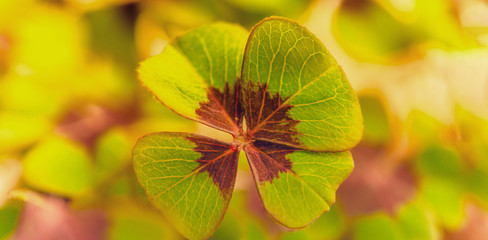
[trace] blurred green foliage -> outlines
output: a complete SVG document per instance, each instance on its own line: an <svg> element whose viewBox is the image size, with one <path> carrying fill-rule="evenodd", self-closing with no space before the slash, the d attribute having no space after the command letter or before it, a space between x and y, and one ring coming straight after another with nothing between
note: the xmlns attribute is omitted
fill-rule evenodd
<svg viewBox="0 0 488 240"><path fill-rule="evenodd" d="M93 168L88 155L83 148L67 140L56 137L46 139L28 151L22 161L23 165L23 178L27 185L44 192L48 192L64 196L70 197L78 195L90 188L93 184L94 173Z"/></svg>
<svg viewBox="0 0 488 240"><path fill-rule="evenodd" d="M12 234L12 233L15 229L17 221L19 220L19 216L22 208L22 204L19 202L11 201L4 205L5 206L0 207L0 239L7 239L8 236Z"/></svg>
<svg viewBox="0 0 488 240"><path fill-rule="evenodd" d="M451 239L472 239L471 232L481 239L488 239L487 225L488 219L488 101L486 64L488 43L488 2L481 0L414 0L406 1L384 0L291 0L279 1L239 0L149 1L127 0L0 0L0 201L0 239L7 239L29 229L26 219L36 214L29 206L39 206L52 210L50 205L43 203L53 196L67 201L74 214L89 209L101 210L108 224L98 220L93 223L103 227L101 239L182 239L148 202L132 171L130 159L131 149L138 137L150 132L165 131L197 132L204 135L212 132L162 107L137 82L137 63L160 52L171 38L194 27L216 21L236 22L248 28L264 17L278 15L294 19L307 26L321 38L342 67L358 93L364 117L365 128L363 140L353 153L357 168L352 175L365 173L369 188L360 189L357 203L366 205L370 195L375 197L374 208L350 213L352 208L343 198L352 197L345 193L330 210L304 230L292 231L278 227L262 208L245 162L241 161L236 190L227 214L213 239ZM389 172L403 171L412 176L413 193L401 199L392 197L393 193L381 190L393 185L398 192L409 192L389 180ZM60 218L63 225L74 224L52 213L46 217ZM360 183L345 181L344 188L355 188ZM439 106L446 107L447 113L436 115ZM358 167L362 164L371 167L363 171ZM20 172L12 161L23 167ZM476 211L475 219L469 209Z"/></svg>

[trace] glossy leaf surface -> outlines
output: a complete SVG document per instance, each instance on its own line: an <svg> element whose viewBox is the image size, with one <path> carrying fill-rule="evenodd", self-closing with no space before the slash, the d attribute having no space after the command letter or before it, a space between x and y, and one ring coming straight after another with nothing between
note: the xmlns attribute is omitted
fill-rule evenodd
<svg viewBox="0 0 488 240"><path fill-rule="evenodd" d="M199 239L208 237L213 233L223 217L232 194L237 168L238 152L235 147L212 139L197 135L180 133L155 133L146 136L139 140L133 151L134 166L138 179L146 191L149 198L166 216L182 234L191 239Z"/></svg>

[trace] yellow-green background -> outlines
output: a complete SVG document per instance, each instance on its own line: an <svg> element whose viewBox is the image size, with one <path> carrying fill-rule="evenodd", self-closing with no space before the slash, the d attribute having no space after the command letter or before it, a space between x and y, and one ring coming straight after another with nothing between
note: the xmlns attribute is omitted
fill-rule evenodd
<svg viewBox="0 0 488 240"><path fill-rule="evenodd" d="M164 0L160 1L108 0L0 0L0 239L59 236L67 238L75 236L85 239L177 239L182 238L148 202L135 178L130 161L130 151L137 138L150 132L171 131L195 132L221 139L229 139L226 135L182 118L162 106L138 83L135 69L140 61L159 53L170 39L196 26L217 21L236 22L248 29L264 17L275 15L291 18L307 27L320 38L342 67L359 97L365 121L363 140L352 151L356 169L339 189L336 204L306 230L291 232L273 222L261 206L247 163L241 159L234 195L226 216L212 239L487 239L488 233L488 2L483 0L203 0Z"/></svg>

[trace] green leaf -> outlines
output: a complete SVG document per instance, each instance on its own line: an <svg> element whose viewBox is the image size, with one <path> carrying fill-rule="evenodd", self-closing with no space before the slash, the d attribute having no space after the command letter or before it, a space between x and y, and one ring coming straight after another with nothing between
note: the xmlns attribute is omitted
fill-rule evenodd
<svg viewBox="0 0 488 240"><path fill-rule="evenodd" d="M97 143L95 150L96 172L96 179L98 183L108 179L127 167L130 163L130 155L131 141L125 132L119 129L114 129L109 131L100 137Z"/></svg>
<svg viewBox="0 0 488 240"><path fill-rule="evenodd" d="M388 114L389 114L388 110L385 105L386 105L379 96L373 95L365 95L363 96L359 96L362 114L364 119L364 134L362 138L362 143L365 143L371 146L380 147L386 145L390 140L392 133L392 129Z"/></svg>
<svg viewBox="0 0 488 240"><path fill-rule="evenodd" d="M401 208L396 217L393 217L381 212L358 219L354 225L353 236L354 240L369 239L388 240L393 239L404 240L409 239L424 240L435 239L438 234L435 231L435 227L432 221L428 217L427 212L422 208L418 202L414 201L407 204Z"/></svg>
<svg viewBox="0 0 488 240"><path fill-rule="evenodd" d="M438 222L447 229L452 230L457 230L462 226L465 213L463 202L464 193L462 184L446 179L431 178L423 181L419 194L421 201L433 211Z"/></svg>
<svg viewBox="0 0 488 240"><path fill-rule="evenodd" d="M60 137L51 137L42 142L28 152L23 160L23 175L24 179L28 185L43 191L69 197L74 197L89 189L92 185L94 181L94 170L90 160L84 148L72 142Z"/></svg>
<svg viewBox="0 0 488 240"><path fill-rule="evenodd" d="M417 158L415 162L420 173L425 177L431 177L442 178L448 180L453 180L457 182L463 182L468 172L462 161L462 159L456 151L448 147L434 145L428 148L420 154Z"/></svg>
<svg viewBox="0 0 488 240"><path fill-rule="evenodd" d="M236 82L240 72L244 47L247 33L243 28L233 25L220 23L198 28L178 38L166 47L161 54L147 60L141 64L139 71L140 81L164 104L171 109L185 117L189 118L230 133L237 133L241 130L238 125L240 120L237 106L237 91Z"/></svg>
<svg viewBox="0 0 488 240"><path fill-rule="evenodd" d="M318 38L305 28L294 22L283 18L272 17L264 20L256 25L251 32L246 48L243 62L241 86L242 90L242 103L249 130L248 135L255 139L262 140L315 151L342 151L350 149L357 144L361 137L363 128L361 112L357 98L354 92L341 69Z"/></svg>
<svg viewBox="0 0 488 240"><path fill-rule="evenodd" d="M257 187L265 208L276 221L290 228L303 228L314 221L335 202L335 192L342 181L349 175L353 168L352 156L349 152L327 153L304 151L265 142L255 142L254 145L250 145L245 149L248 160L256 182Z"/></svg>
<svg viewBox="0 0 488 240"><path fill-rule="evenodd" d="M435 233L434 231L435 227L432 221L430 221L427 214L425 210L421 208L418 203L413 202L406 205L402 208L398 214L398 224L406 238L406 239L427 240L431 239L435 239Z"/></svg>
<svg viewBox="0 0 488 240"><path fill-rule="evenodd" d="M359 3L352 1L344 1L340 8L334 16L333 21L334 33L342 46L350 55L360 60L381 62L396 55L405 53L409 45L413 43L415 39L410 30L403 22L399 21L385 9L380 6L376 1L366 1Z"/></svg>
<svg viewBox="0 0 488 240"><path fill-rule="evenodd" d="M224 215L232 194L237 170L238 151L234 146L205 137L193 134L175 133L156 133L145 136L135 145L133 152L134 167L138 180L143 186L149 198L167 217L182 234L191 239L200 239L209 237L216 229Z"/></svg>
<svg viewBox="0 0 488 240"><path fill-rule="evenodd" d="M488 172L484 171L480 169L475 169L470 175L467 181L467 188L473 193L474 193L477 198L482 205L486 208L488 208Z"/></svg>
<svg viewBox="0 0 488 240"><path fill-rule="evenodd" d="M406 240L401 231L394 221L385 214L379 213L374 215L368 216L358 220L354 226L353 240L365 240L369 239L382 240Z"/></svg>
<svg viewBox="0 0 488 240"><path fill-rule="evenodd" d="M22 114L0 111L0 153L16 151L30 145L40 139L45 134L49 132L53 128L52 123L45 118Z"/></svg>
<svg viewBox="0 0 488 240"><path fill-rule="evenodd" d="M6 205L2 206L0 206L0 239L10 239L11 235L12 235L17 225L20 215L22 211L22 203L21 203L17 201L9 201Z"/></svg>

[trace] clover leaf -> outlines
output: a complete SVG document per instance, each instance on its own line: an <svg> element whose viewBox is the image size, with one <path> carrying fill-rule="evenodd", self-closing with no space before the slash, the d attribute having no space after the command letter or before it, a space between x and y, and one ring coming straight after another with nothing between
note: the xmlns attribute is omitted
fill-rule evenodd
<svg viewBox="0 0 488 240"><path fill-rule="evenodd" d="M138 70L141 83L165 105L180 115L231 134L235 138L231 144L195 134L162 132L146 135L138 141L133 150L134 167L137 177L150 199L185 237L193 239L207 238L215 231L222 219L231 198L236 177L239 154L241 150L245 152L264 206L271 216L278 222L290 228L303 228L315 220L334 203L337 188L353 169L353 160L348 150L357 144L362 134L362 118L357 98L342 70L318 38L305 28L285 18L271 17L263 20L254 27L249 35L245 29L235 25L219 23L195 29L171 42L162 53L143 62Z"/></svg>

